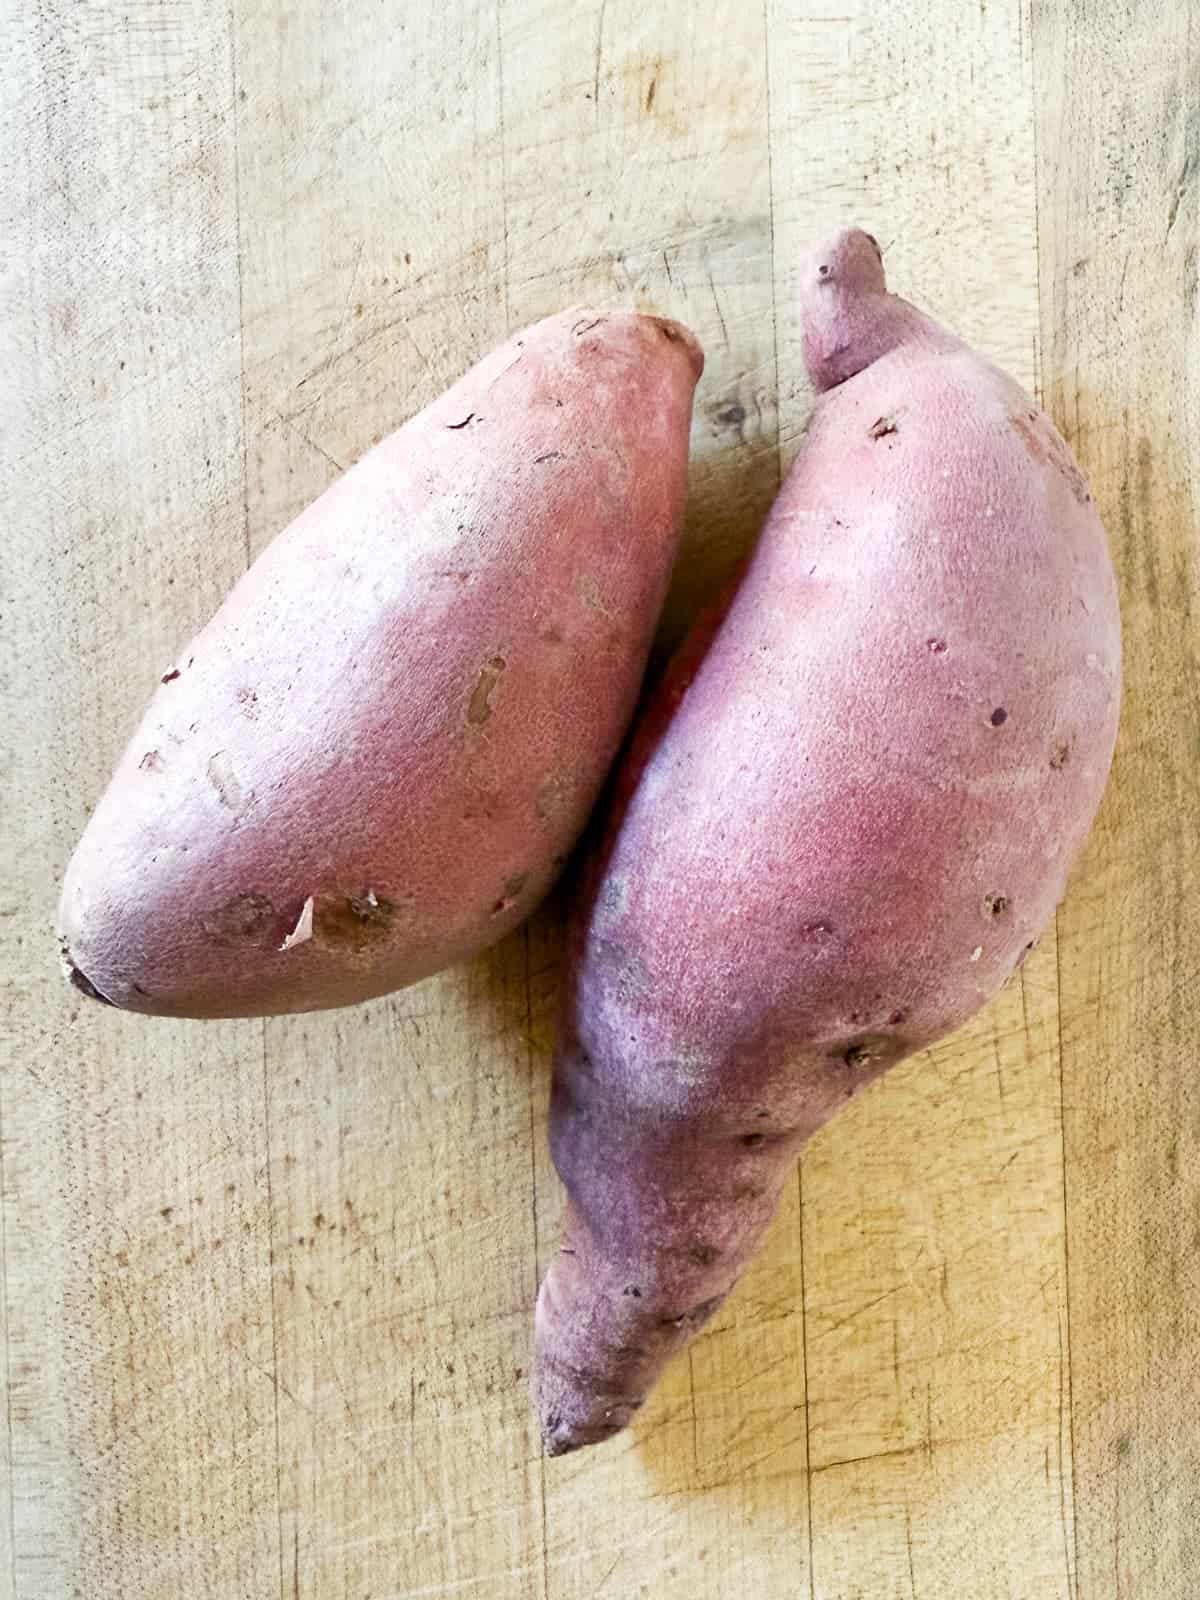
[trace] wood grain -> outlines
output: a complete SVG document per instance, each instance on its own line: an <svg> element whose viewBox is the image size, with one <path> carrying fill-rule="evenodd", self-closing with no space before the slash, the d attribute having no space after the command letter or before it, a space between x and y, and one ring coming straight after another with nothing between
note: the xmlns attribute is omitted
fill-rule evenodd
<svg viewBox="0 0 1200 1600"><path fill-rule="evenodd" d="M14 844L4 887L5 1072L0 1080L9 1436L12 1541L0 1566L15 1597L270 1593L277 1569L272 1422L260 1025L208 1029L161 1023L146 1027L87 1003L60 980L52 928L56 888L70 847L136 714L177 645L209 614L244 564L237 242L233 180L231 40L222 15L134 2L122 14L50 1L5 16L6 80L4 323L8 362L3 434L3 498L13 533L4 567L7 613L22 620L4 632L7 766L3 810Z"/></svg>
<svg viewBox="0 0 1200 1600"><path fill-rule="evenodd" d="M1112 539L1121 591L1125 653L1123 720L1113 780L1076 890L1059 913L1062 1073L1065 1118L1072 1408L1080 1600L1192 1595L1200 1588L1200 1108L1195 1070L1200 989L1200 343L1198 284L1200 161L1200 13L1195 6L1164 7L1104 0L1081 18L1050 4L1035 7L1043 345L1046 400L1091 480Z"/></svg>
<svg viewBox="0 0 1200 1600"><path fill-rule="evenodd" d="M1200 18L1195 0L883 6L852 0L768 0L758 13L736 4L418 0L404 6L234 0L228 10L134 0L123 7L0 0L0 308L8 384L0 416L0 476L14 539L4 567L5 817L13 855L0 895L4 996L0 1128L0 1600L624 1596L703 1600L752 1590L774 1600L1188 1600L1200 1590L1197 1272L1200 1128L1191 1064L1200 1006L1197 537ZM261 1025L148 1023L88 1006L59 980L51 923L64 860L156 675L255 553L341 469L512 328L572 301L653 308L689 321L708 351L693 432L692 502L659 654L752 539L805 425L794 268L807 242L849 219L880 235L894 281L1043 393L1091 476L1119 559L1128 650L1125 725L1103 821L1062 913L1014 984L968 1030L888 1077L815 1141L754 1269L627 1436L574 1458L543 1460L525 1393L534 1286L556 1244L561 1201L543 1130L561 938L560 902L483 960L366 1008Z"/></svg>

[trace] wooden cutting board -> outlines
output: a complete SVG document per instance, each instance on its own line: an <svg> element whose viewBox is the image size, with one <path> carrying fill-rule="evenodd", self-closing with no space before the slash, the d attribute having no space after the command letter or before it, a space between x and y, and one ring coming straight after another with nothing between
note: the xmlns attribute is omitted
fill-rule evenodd
<svg viewBox="0 0 1200 1600"><path fill-rule="evenodd" d="M651 1597L655 1600L1191 1600L1200 1590L1200 537L1200 324L1197 320L1200 36L1199 0L931 0L920 8L845 0L575 1L232 0L228 7L159 0L14 0L3 9L3 411L8 769L2 914L7 1052L0 1087L0 1600L348 1600ZM663 647L751 540L798 442L810 401L800 361L794 266L806 242L851 219L880 236L894 282L1039 391L1078 452L1106 517L1120 571L1128 653L1123 737L1101 823L1066 905L1020 976L970 1030L896 1071L814 1141L757 1266L627 1436L565 1461L543 1460L525 1394L535 1282L555 1242L560 1201L542 1130L556 985L557 909L477 963L367 1008L291 1021L199 1026L127 1018L85 1003L58 978L52 912L65 859L156 676L264 543L341 469L513 327L573 301L651 307L691 323L709 351L695 419L692 505Z"/></svg>

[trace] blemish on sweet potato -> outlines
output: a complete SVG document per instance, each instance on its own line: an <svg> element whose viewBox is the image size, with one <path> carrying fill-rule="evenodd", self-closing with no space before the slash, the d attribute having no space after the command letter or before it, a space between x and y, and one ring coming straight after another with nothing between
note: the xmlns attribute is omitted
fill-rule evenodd
<svg viewBox="0 0 1200 1600"><path fill-rule="evenodd" d="M491 908L491 915L495 916L505 913L513 907L525 887L528 880L528 873L513 874L505 881L501 895L494 903Z"/></svg>
<svg viewBox="0 0 1200 1600"><path fill-rule="evenodd" d="M1009 418L1010 425L1017 434L1027 452L1034 461L1045 462L1047 453L1043 441L1034 425L1038 420L1036 412L1031 411L1023 415L1011 414Z"/></svg>
<svg viewBox="0 0 1200 1600"><path fill-rule="evenodd" d="M232 761L226 751L216 751L207 762L206 773L209 782L216 792L221 805L235 813L241 809L243 798L242 786L233 767Z"/></svg>
<svg viewBox="0 0 1200 1600"><path fill-rule="evenodd" d="M1059 771L1063 769L1069 760L1071 752L1071 747L1069 741L1063 741L1058 744L1050 757L1049 764L1052 770Z"/></svg>
<svg viewBox="0 0 1200 1600"><path fill-rule="evenodd" d="M991 893L985 896L983 904L985 916L996 918L1005 914L1009 908L1010 902L1008 897L1001 893Z"/></svg>
<svg viewBox="0 0 1200 1600"><path fill-rule="evenodd" d="M876 1066L895 1055L896 1046L893 1040L877 1035L863 1035L836 1049L833 1057L856 1071Z"/></svg>
<svg viewBox="0 0 1200 1600"><path fill-rule="evenodd" d="M579 337L599 326L605 321L605 317L601 316L591 319L581 319L573 325L572 332L575 336Z"/></svg>
<svg viewBox="0 0 1200 1600"><path fill-rule="evenodd" d="M458 431L467 427L470 422L474 419L475 413L471 411L461 422L445 425L449 431Z"/></svg>
<svg viewBox="0 0 1200 1600"><path fill-rule="evenodd" d="M869 430L869 435L872 439L877 441L885 437L898 433L898 426L894 416L882 416L873 423Z"/></svg>
<svg viewBox="0 0 1200 1600"><path fill-rule="evenodd" d="M235 945L245 942L259 942L270 939L277 913L273 903L266 895L251 892L233 896L220 904L204 917L202 924L206 933L216 942L223 945Z"/></svg>
<svg viewBox="0 0 1200 1600"><path fill-rule="evenodd" d="M534 813L540 820L551 820L560 814L567 799L567 786L561 778L553 777L544 781L535 793L534 802Z"/></svg>
<svg viewBox="0 0 1200 1600"><path fill-rule="evenodd" d="M1087 484L1064 442L1038 412L1031 410L1022 415L1012 414L1009 421L1033 461L1050 466L1063 478L1079 504L1086 505L1092 500Z"/></svg>
<svg viewBox="0 0 1200 1600"><path fill-rule="evenodd" d="M759 1132L752 1132L741 1136L741 1144L748 1149L758 1149L765 1145L766 1141L766 1134Z"/></svg>
<svg viewBox="0 0 1200 1600"><path fill-rule="evenodd" d="M1000 727L1008 720L1008 713L1006 709L1002 707L997 707L992 712L990 716L990 722L993 727Z"/></svg>
<svg viewBox="0 0 1200 1600"><path fill-rule="evenodd" d="M615 620L615 615L607 598L593 574L584 572L578 577L576 586L581 599L589 608L610 621Z"/></svg>
<svg viewBox="0 0 1200 1600"><path fill-rule="evenodd" d="M690 1245L687 1249L687 1256L689 1261L698 1266L710 1266L719 1258L720 1252L718 1248L711 1244L703 1242L697 1242Z"/></svg>
<svg viewBox="0 0 1200 1600"><path fill-rule="evenodd" d="M146 752L139 763L139 770L149 772L159 772L163 770L164 764L160 753L156 748Z"/></svg>
<svg viewBox="0 0 1200 1600"><path fill-rule="evenodd" d="M68 980L73 987L87 997L105 1005L115 1007L115 1003L99 990L84 973L71 962L67 956Z"/></svg>
<svg viewBox="0 0 1200 1600"><path fill-rule="evenodd" d="M396 916L397 908L395 902L368 889L361 895L320 903L314 911L314 936L324 944L356 951L365 949L386 938Z"/></svg>
<svg viewBox="0 0 1200 1600"><path fill-rule="evenodd" d="M555 450L546 453L534 458L534 464L541 464L552 461L563 459L563 452Z"/></svg>
<svg viewBox="0 0 1200 1600"><path fill-rule="evenodd" d="M178 679L181 675L181 671L178 667L174 667L162 675L161 681L164 685Z"/></svg>
<svg viewBox="0 0 1200 1600"><path fill-rule="evenodd" d="M467 718L470 724L480 726L488 721L493 711L490 698L507 666L504 656L497 655L489 659L481 669L468 705Z"/></svg>
<svg viewBox="0 0 1200 1600"><path fill-rule="evenodd" d="M389 900L379 896L371 889L361 896L349 897L348 904L353 915L361 921L370 925L384 927L389 926L395 914L395 904Z"/></svg>

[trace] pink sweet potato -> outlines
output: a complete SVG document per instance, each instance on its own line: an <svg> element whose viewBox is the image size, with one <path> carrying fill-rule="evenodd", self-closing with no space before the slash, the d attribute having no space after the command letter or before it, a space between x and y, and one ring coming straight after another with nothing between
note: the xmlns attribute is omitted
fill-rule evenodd
<svg viewBox="0 0 1200 1600"><path fill-rule="evenodd" d="M959 1026L1005 983L1053 912L1100 801L1118 722L1120 655L1116 593L1102 524L1063 438L1014 382L887 288L875 241L855 230L837 235L806 264L803 286L806 361L819 394L806 441L741 580L689 642L647 712L631 748L572 923L568 990L551 1102L551 1149L569 1197L566 1245L544 1280L537 1308L535 1391L548 1451L560 1453L608 1436L630 1420L668 1360L724 1300L759 1242L801 1145L853 1094L902 1058Z"/></svg>
<svg viewBox="0 0 1200 1600"><path fill-rule="evenodd" d="M540 323L489 356L422 413L367 454L272 543L164 677L68 868L60 913L68 974L83 991L134 1011L187 1016L270 1014L349 1004L406 985L477 951L514 927L544 895L583 826L631 715L672 563L685 496L689 420L703 354L687 330L657 317L575 311Z"/></svg>

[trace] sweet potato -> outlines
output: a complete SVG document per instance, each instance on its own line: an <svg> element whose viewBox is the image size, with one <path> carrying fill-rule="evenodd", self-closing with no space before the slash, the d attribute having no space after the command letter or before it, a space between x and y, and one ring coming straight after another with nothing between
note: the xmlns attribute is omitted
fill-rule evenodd
<svg viewBox="0 0 1200 1600"><path fill-rule="evenodd" d="M760 1240L801 1146L845 1101L891 1065L963 1023L1007 980L1052 914L1101 798L1118 722L1120 654L1117 601L1103 527L1066 443L1018 385L886 287L879 250L865 233L837 234L805 266L802 285L806 363L819 394L806 440L741 580L684 648L636 733L571 922L568 989L551 1101L551 1153L569 1196L565 1245L543 1282L537 1309L535 1394L548 1450L557 1454L606 1437L629 1422L667 1361L722 1303Z"/></svg>
<svg viewBox="0 0 1200 1600"><path fill-rule="evenodd" d="M579 834L631 716L673 558L685 495L690 405L704 357L681 326L657 317L575 311L538 324L487 357L426 410L369 452L269 546L210 622L168 669L68 868L60 924L69 976L85 992L136 1012L203 1017L295 1012L356 1002L416 981L500 938L540 901Z"/></svg>

